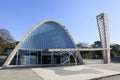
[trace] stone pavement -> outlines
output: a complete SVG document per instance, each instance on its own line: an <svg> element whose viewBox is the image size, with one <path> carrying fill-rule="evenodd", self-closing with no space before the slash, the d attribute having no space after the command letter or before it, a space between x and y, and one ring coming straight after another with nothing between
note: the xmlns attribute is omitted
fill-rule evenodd
<svg viewBox="0 0 120 80"><path fill-rule="evenodd" d="M37 68L30 68L12 69L0 70L0 80L83 80L96 79L102 77L113 75L120 74L120 64L91 64L93 65L88 64L90 65L86 65L70 66L55 67L51 67ZM108 80L107 77L106 79ZM103 79L98 79L101 80Z"/></svg>
<svg viewBox="0 0 120 80"><path fill-rule="evenodd" d="M96 68L109 70L118 71L120 72L120 64L116 63L113 63L109 64L99 64L87 65L85 66Z"/></svg>
<svg viewBox="0 0 120 80"><path fill-rule="evenodd" d="M44 80L42 78L35 73L30 69L8 69L6 70L0 70L0 80Z"/></svg>
<svg viewBox="0 0 120 80"><path fill-rule="evenodd" d="M108 77L97 79L98 80L120 80L120 75L116 75L114 76Z"/></svg>

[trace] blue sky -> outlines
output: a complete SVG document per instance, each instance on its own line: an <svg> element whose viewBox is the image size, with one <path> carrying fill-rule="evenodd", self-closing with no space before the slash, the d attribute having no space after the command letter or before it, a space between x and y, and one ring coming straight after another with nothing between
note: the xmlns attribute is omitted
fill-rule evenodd
<svg viewBox="0 0 120 80"><path fill-rule="evenodd" d="M89 44L91 44L95 41L99 40L99 36L97 27L96 16L101 13L107 13L109 16L109 20L110 38L110 42L112 43L116 43L120 44L120 21L120 0L0 0L0 28L3 28L8 29L15 39L19 41L20 40L21 40L26 33L35 25L40 22L44 20L48 20L53 19L51 20L56 20L62 24L65 25L69 32L70 32L76 43L81 42L85 42Z"/></svg>

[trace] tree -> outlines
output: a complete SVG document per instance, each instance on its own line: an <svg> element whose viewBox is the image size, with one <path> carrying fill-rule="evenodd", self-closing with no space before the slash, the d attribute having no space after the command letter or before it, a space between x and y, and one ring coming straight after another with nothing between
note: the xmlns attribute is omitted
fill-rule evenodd
<svg viewBox="0 0 120 80"><path fill-rule="evenodd" d="M94 44L91 45L92 48L101 48L102 46L101 47L101 42L99 41L95 41Z"/></svg>
<svg viewBox="0 0 120 80"><path fill-rule="evenodd" d="M117 57L117 53L116 55L115 51L111 51L110 56L112 57L110 58L114 58Z"/></svg>
<svg viewBox="0 0 120 80"><path fill-rule="evenodd" d="M11 43L5 40L3 40L0 36L0 55L8 55L8 52L9 50L13 50L15 48L16 44L17 43Z"/></svg>
<svg viewBox="0 0 120 80"><path fill-rule="evenodd" d="M89 46L87 43L83 42L79 42L77 45L78 48L88 48Z"/></svg>
<svg viewBox="0 0 120 80"><path fill-rule="evenodd" d="M113 48L111 50L111 58L118 57L120 56L120 45L118 44L113 44L109 47ZM114 52L114 57L113 55Z"/></svg>
<svg viewBox="0 0 120 80"><path fill-rule="evenodd" d="M15 42L15 41L11 35L10 35L9 31L8 31L4 29L0 29L0 66L2 66L4 62L6 57L7 57L8 53L8 50L13 50L16 45L14 42Z"/></svg>
<svg viewBox="0 0 120 80"><path fill-rule="evenodd" d="M16 45L13 43L8 42L5 40L3 40L0 36L0 65L1 67L4 63L5 62L5 58L6 58L8 54L8 50L13 50ZM4 57L4 58L3 59L3 57Z"/></svg>
<svg viewBox="0 0 120 80"><path fill-rule="evenodd" d="M90 51L82 51L81 52L80 51L82 58L86 59L90 58L90 53L89 55ZM87 43L83 42L79 42L77 45L78 48L89 48L90 47Z"/></svg>
<svg viewBox="0 0 120 80"><path fill-rule="evenodd" d="M94 58L100 59L103 58L102 53L102 51L94 51L91 53L93 57ZM99 41L95 41L94 44L91 45L91 48L101 48L102 46L101 47L101 42Z"/></svg>

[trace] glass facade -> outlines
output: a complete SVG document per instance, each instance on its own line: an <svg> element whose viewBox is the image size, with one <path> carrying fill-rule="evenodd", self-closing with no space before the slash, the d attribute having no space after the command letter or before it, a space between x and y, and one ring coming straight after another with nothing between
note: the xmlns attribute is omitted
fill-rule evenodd
<svg viewBox="0 0 120 80"><path fill-rule="evenodd" d="M66 51L59 52L57 51L53 51L51 52L47 50L52 49L60 49L71 48L75 48L75 45L68 32L65 28L65 27L61 25L56 22L52 21L48 21L44 22L45 23L39 25L31 30L18 45L19 45L18 48L15 53L14 57L11 62L10 64L13 65L42 65L40 66L48 65L46 66L55 65L60 65L71 64L75 64L76 62L76 56L74 51L73 53Z"/></svg>
<svg viewBox="0 0 120 80"><path fill-rule="evenodd" d="M70 54L72 53L64 51L58 52L59 51L55 52L57 51L52 52L48 51L43 51L29 50L25 50L19 49L13 59L10 65L24 65L28 66L26 65L30 66L33 65L46 66L61 65L66 65L64 64L70 65L68 64L72 65L70 64L76 64L76 57L75 59L76 55L74 54Z"/></svg>
<svg viewBox="0 0 120 80"><path fill-rule="evenodd" d="M58 24L54 22L50 22L50 21L45 23L41 25L40 25L33 31L28 35L21 45L20 48L24 48L35 49L41 49L45 50L48 49L63 48L75 48L75 47L72 41L64 29Z"/></svg>

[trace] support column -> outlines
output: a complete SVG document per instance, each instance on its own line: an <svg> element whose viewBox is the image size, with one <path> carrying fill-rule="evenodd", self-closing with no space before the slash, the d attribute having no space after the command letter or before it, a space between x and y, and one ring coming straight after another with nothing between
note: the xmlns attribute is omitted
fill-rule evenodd
<svg viewBox="0 0 120 80"><path fill-rule="evenodd" d="M39 64L38 60L39 62L39 57L38 59L39 55L38 56L39 52L38 50L37 53L37 66Z"/></svg>
<svg viewBox="0 0 120 80"><path fill-rule="evenodd" d="M30 65L30 61L31 51L29 49L29 60L28 65Z"/></svg>
<svg viewBox="0 0 120 80"><path fill-rule="evenodd" d="M70 64L71 64L70 61L71 60L70 57L70 53L68 51L69 63Z"/></svg>
<svg viewBox="0 0 120 80"><path fill-rule="evenodd" d="M16 57L17 55L16 60L16 65L18 65L18 59L19 51L18 49L17 53Z"/></svg>
<svg viewBox="0 0 120 80"><path fill-rule="evenodd" d="M53 57L53 52L51 50L51 64L54 64Z"/></svg>
<svg viewBox="0 0 120 80"><path fill-rule="evenodd" d="M41 66L42 64L42 50L41 52Z"/></svg>

